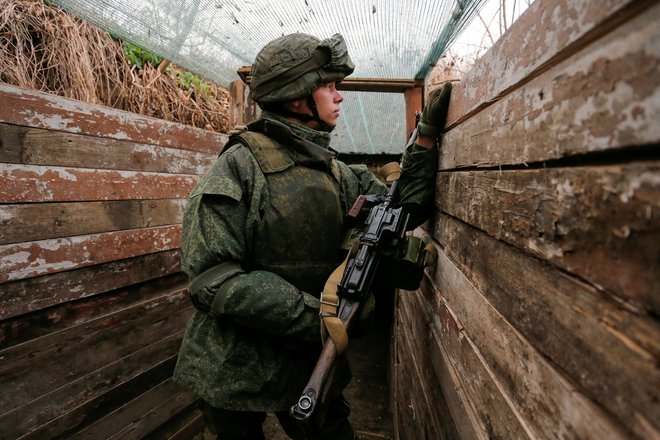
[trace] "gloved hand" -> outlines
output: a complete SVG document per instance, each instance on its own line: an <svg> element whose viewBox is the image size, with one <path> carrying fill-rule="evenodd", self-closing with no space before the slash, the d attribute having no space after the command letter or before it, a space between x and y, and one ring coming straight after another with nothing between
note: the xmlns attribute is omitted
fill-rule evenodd
<svg viewBox="0 0 660 440"><path fill-rule="evenodd" d="M452 86L452 82L445 82L439 88L435 89L431 92L421 116L418 125L418 135L439 138L446 123L450 96Z"/></svg>

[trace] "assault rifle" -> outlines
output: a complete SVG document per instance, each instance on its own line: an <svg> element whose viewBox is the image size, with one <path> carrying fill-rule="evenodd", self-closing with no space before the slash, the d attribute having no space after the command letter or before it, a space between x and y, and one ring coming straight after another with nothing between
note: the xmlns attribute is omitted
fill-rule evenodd
<svg viewBox="0 0 660 440"><path fill-rule="evenodd" d="M338 301L336 315L348 332L362 304L369 294L373 282L379 267L387 267L387 272L396 274L396 281L392 286L409 290L418 288L423 272L423 263L425 251L419 239L405 236L411 215L402 207L397 205L398 180L394 180L387 194L359 196L348 215L356 216L367 207L372 206L364 224L362 235L349 253L341 279L337 286ZM322 406L331 383L334 363L339 351L330 336L324 340L324 347L308 382L299 400L290 410L291 415L298 420L303 421L309 419L317 406ZM412 144L416 136L416 129L409 140L408 145Z"/></svg>

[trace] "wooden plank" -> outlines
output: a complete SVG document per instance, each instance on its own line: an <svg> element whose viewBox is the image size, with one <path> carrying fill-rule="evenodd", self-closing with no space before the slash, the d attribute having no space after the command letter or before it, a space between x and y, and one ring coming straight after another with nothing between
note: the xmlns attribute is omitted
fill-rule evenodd
<svg viewBox="0 0 660 440"><path fill-rule="evenodd" d="M422 112L423 100L423 87L412 87L404 90L405 108L406 128L405 137L406 139L410 137L417 124L417 113Z"/></svg>
<svg viewBox="0 0 660 440"><path fill-rule="evenodd" d="M67 201L85 201L143 199L185 199L196 184L199 176L108 170L93 170L81 168L72 168L7 164L0 163L0 203L62 202Z"/></svg>
<svg viewBox="0 0 660 440"><path fill-rule="evenodd" d="M657 50L660 33L660 5L656 5L578 53L496 102L445 135L440 161L443 169L472 166L492 166L541 162L574 155L658 144L660 138L660 83L660 55Z"/></svg>
<svg viewBox="0 0 660 440"><path fill-rule="evenodd" d="M589 0L545 0L541 2L534 2L514 23L454 88L452 95L452 104L449 109L448 125L454 125L458 121L468 118L479 110L495 102L510 91L534 78L552 66L557 64L631 18L641 13L656 1L638 0L603 0L596 2Z"/></svg>
<svg viewBox="0 0 660 440"><path fill-rule="evenodd" d="M419 401L419 396L416 388L412 388L410 384L419 383L420 378L415 375L415 370L409 357L410 351L406 345L403 336L399 335L396 342L399 346L398 355L400 362L396 363L394 367L394 373L396 381L399 384L397 390L397 398L393 403L397 420L396 427L396 432L397 438L404 439L427 438L438 438L436 437L425 437L424 433L427 429L424 418L425 408Z"/></svg>
<svg viewBox="0 0 660 440"><path fill-rule="evenodd" d="M79 440L86 439L95 440L100 438L113 439L140 439L155 429L169 418L187 407L197 399L192 393L183 391L174 382L169 378L124 405L71 437L72 440Z"/></svg>
<svg viewBox="0 0 660 440"><path fill-rule="evenodd" d="M176 250L160 253L112 263L98 267L88 268L35 278L28 280L0 285L3 300L0 310L7 315L25 313L31 313L0 321L0 350L5 349L92 319L101 315L112 313L125 308L132 304L154 298L168 290L185 289L189 280L183 273L178 273L179 259ZM7 300L14 291L14 286L18 292L16 302ZM63 281L61 289L59 281ZM73 299L78 301L66 302ZM21 306L21 299L25 303Z"/></svg>
<svg viewBox="0 0 660 440"><path fill-rule="evenodd" d="M660 283L660 221L660 161L595 167L557 168L509 171L480 171L440 173L437 188L437 206L444 212L476 227L541 259L545 259L589 282L600 290L614 294L656 314L660 314L660 298L657 294Z"/></svg>
<svg viewBox="0 0 660 440"><path fill-rule="evenodd" d="M411 406L419 421L419 430L412 435L403 436L408 438L456 439L457 435L456 429L449 413L449 409L438 380L432 368L429 347L429 332L428 328L431 310L418 292L404 292L399 294L399 298L397 310L397 331L400 347L397 368L410 370L400 382L401 394L408 397L405 401L398 402L398 406ZM410 431L409 419L402 417L405 421L399 425Z"/></svg>
<svg viewBox="0 0 660 440"><path fill-rule="evenodd" d="M575 383L578 390L609 411L642 438L653 438L659 434L660 416L660 391L657 386L660 381L660 372L657 368L660 357L660 326L657 321L630 311L580 281L562 272L446 215L438 214L434 234L450 259L506 320L527 338L529 342Z"/></svg>
<svg viewBox="0 0 660 440"><path fill-rule="evenodd" d="M160 200L128 200L93 202L78 202L0 205L0 244L5 244L107 232L121 230L181 224L186 200L182 199L162 199Z"/></svg>
<svg viewBox="0 0 660 440"><path fill-rule="evenodd" d="M459 434L458 438L468 440L490 440L487 429L482 425L477 413L476 409L464 391L459 376L442 344L442 335L438 334L438 329L433 324L430 328L430 335L429 352L432 362L433 369L440 382L449 407L457 430Z"/></svg>
<svg viewBox="0 0 660 440"><path fill-rule="evenodd" d="M342 82L337 85L337 89L341 91L357 91L368 92L391 93L404 93L408 90L414 88L420 88L423 86L423 82L418 80L402 78L361 78L347 77Z"/></svg>
<svg viewBox="0 0 660 440"><path fill-rule="evenodd" d="M188 296L185 290L177 290L164 293L159 297L135 304L123 309L16 346L0 351L0 355L9 360L0 365L0 388L12 389L12 393L5 393L0 396L0 414L10 411L80 378L85 376L100 368L161 339L182 330L190 313Z"/></svg>
<svg viewBox="0 0 660 440"><path fill-rule="evenodd" d="M217 152L204 153L113 139L95 137L70 133L3 124L0 123L0 156L3 162L31 165L37 165L156 172L182 174L203 174L211 166L223 146L218 146Z"/></svg>
<svg viewBox="0 0 660 440"><path fill-rule="evenodd" d="M195 435L204 431L204 421L202 412L198 409L198 400L196 400L157 428L142 438L145 440L189 440L195 437Z"/></svg>
<svg viewBox="0 0 660 440"><path fill-rule="evenodd" d="M217 154L228 139L227 135L176 123L139 115L102 106L90 104L38 91L26 89L5 84L0 84L0 121L11 124L101 137L210 153Z"/></svg>
<svg viewBox="0 0 660 440"><path fill-rule="evenodd" d="M229 91L231 105L229 115L230 119L229 123L231 128L238 126L244 126L257 119L258 113L258 108L256 103L251 99L250 88L243 82L238 80L231 83Z"/></svg>
<svg viewBox="0 0 660 440"><path fill-rule="evenodd" d="M105 233L4 245L0 246L0 283L84 267L106 262L174 249L180 247L181 233L181 226L175 225Z"/></svg>
<svg viewBox="0 0 660 440"><path fill-rule="evenodd" d="M517 409L538 437L543 438L551 433L561 438L604 439L627 438L629 434L624 427L611 420L611 416L588 399L580 392L519 333L488 302L442 251L438 249L438 260L433 276L435 288L438 293L438 300L434 308L438 310L438 316L451 320L447 328L453 330L459 329L468 335L495 376L498 382ZM453 333L452 338L460 337L460 333Z"/></svg>
<svg viewBox="0 0 660 440"><path fill-rule="evenodd" d="M480 425L486 431L488 438L514 438L519 439L536 438L536 434L530 428L527 422L513 405L467 333L463 325L454 318L449 310L440 307L436 307L431 324L437 328L443 349L447 354L446 360L451 363L458 377L461 391L472 404Z"/></svg>
<svg viewBox="0 0 660 440"><path fill-rule="evenodd" d="M137 397L171 376L183 333L182 331L167 336L123 358L105 365L85 376L69 382L57 389L28 403L0 416L0 420L6 429L7 438L15 438L38 439L71 438L72 433L93 423L99 418Z"/></svg>

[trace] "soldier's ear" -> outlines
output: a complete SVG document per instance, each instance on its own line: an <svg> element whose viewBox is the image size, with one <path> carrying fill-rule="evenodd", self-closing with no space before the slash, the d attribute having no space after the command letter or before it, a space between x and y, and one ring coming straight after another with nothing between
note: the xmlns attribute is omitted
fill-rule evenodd
<svg viewBox="0 0 660 440"><path fill-rule="evenodd" d="M285 104L285 108L288 110L300 113L301 111L306 109L307 105L306 99L302 98L296 100L290 101Z"/></svg>

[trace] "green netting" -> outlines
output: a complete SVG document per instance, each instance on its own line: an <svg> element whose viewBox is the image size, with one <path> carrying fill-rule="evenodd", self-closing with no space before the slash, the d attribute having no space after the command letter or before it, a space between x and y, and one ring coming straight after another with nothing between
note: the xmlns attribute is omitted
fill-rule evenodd
<svg viewBox="0 0 660 440"><path fill-rule="evenodd" d="M448 46L476 15L486 0L411 0L407 1L385 0L298 0L294 1L250 0L54 0L63 9L91 22L117 36L146 48L197 74L226 87L238 78L236 71L240 66L250 65L259 49L268 41L290 32L305 32L324 39L338 32L343 34L356 67L353 77L423 79ZM378 153L399 153L405 140L404 100L401 94L367 93L347 93L341 121L334 135L333 147L341 152Z"/></svg>

